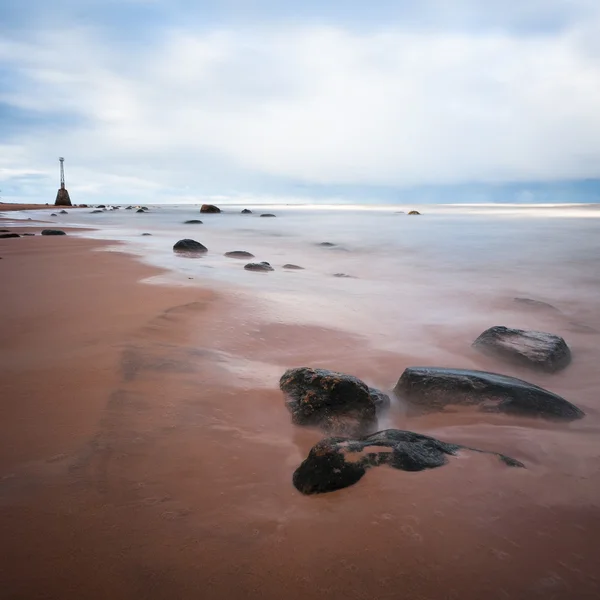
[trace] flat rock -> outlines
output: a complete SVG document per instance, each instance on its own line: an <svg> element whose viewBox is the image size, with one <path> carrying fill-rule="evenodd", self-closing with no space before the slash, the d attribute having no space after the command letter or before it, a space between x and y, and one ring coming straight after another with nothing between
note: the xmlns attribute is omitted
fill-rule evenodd
<svg viewBox="0 0 600 600"><path fill-rule="evenodd" d="M378 390L371 388L361 380L353 376L329 370L302 367L290 369L284 373L280 380L280 388L286 396L286 405L292 416L292 422L297 425L316 426L329 433L349 435L365 435L377 429L377 415L389 406L389 397Z"/></svg>
<svg viewBox="0 0 600 600"><path fill-rule="evenodd" d="M512 467L524 467L522 462L502 454L438 440L432 437L408 431L388 429L363 438L353 439L338 437L327 438L316 444L310 451L308 456L296 470L293 475L293 485L302 493L307 495L334 491L354 485L363 477L368 469L382 465L387 465L395 469L413 472L436 468L447 464L449 456L456 456L459 451L464 450L488 454L498 457L503 464Z"/></svg>
<svg viewBox="0 0 600 600"><path fill-rule="evenodd" d="M21 237L20 234L12 232L8 232L10 233L4 233L0 234L0 238L4 239L11 238L17 238Z"/></svg>
<svg viewBox="0 0 600 600"><path fill-rule="evenodd" d="M514 302L518 303L518 304L532 308L537 308L560 313L561 311L552 305L548 303L541 301L524 297L515 297Z"/></svg>
<svg viewBox="0 0 600 600"><path fill-rule="evenodd" d="M254 255L252 253L245 251L232 251L224 253L224 256L232 258L237 258L241 259L246 258L254 258Z"/></svg>
<svg viewBox="0 0 600 600"><path fill-rule="evenodd" d="M318 244L318 245L322 247L335 247L336 245L335 243L327 242L322 242Z"/></svg>
<svg viewBox="0 0 600 600"><path fill-rule="evenodd" d="M260 272L267 272L274 271L274 268L267 262L261 262L259 263L249 263L244 266L245 271L246 270Z"/></svg>
<svg viewBox="0 0 600 600"><path fill-rule="evenodd" d="M142 236L150 236L153 234L145 232L140 235Z"/></svg>
<svg viewBox="0 0 600 600"><path fill-rule="evenodd" d="M65 231L53 229L45 229L41 231L41 235L46 236L61 236L66 235Z"/></svg>
<svg viewBox="0 0 600 600"><path fill-rule="evenodd" d="M569 420L583 417L585 413L577 407L558 395L523 380L503 375L481 371L431 367L409 367L403 373L394 389L395 393L410 403L428 411L443 410L449 406L479 406L482 411L495 412Z"/></svg>
<svg viewBox="0 0 600 600"><path fill-rule="evenodd" d="M182 239L175 243L172 249L177 252L188 253L203 253L207 252L207 248L203 245L197 241L190 239Z"/></svg>
<svg viewBox="0 0 600 600"><path fill-rule="evenodd" d="M89 214L94 214L101 213L104 211L102 210L97 209L90 212L92 213Z"/></svg>
<svg viewBox="0 0 600 600"><path fill-rule="evenodd" d="M56 217L59 216L55 213L51 213L50 216L52 217Z"/></svg>
<svg viewBox="0 0 600 600"><path fill-rule="evenodd" d="M35 236L35 233L31 233L27 232L28 233L23 233L20 235L25 236Z"/></svg>
<svg viewBox="0 0 600 600"><path fill-rule="evenodd" d="M214 205L208 204L203 204L200 209L201 214L202 213L212 213L216 214L217 213L221 213L221 209Z"/></svg>
<svg viewBox="0 0 600 600"><path fill-rule="evenodd" d="M282 266L284 269L295 270L304 270L304 267L299 266L294 264L286 264Z"/></svg>
<svg viewBox="0 0 600 600"><path fill-rule="evenodd" d="M474 347L489 355L493 355L511 362L548 372L556 372L566 367L571 361L571 351L562 337L550 333L528 330L514 329L502 326L495 326L484 331L473 343Z"/></svg>
<svg viewBox="0 0 600 600"><path fill-rule="evenodd" d="M332 275L334 276L332 277L341 278L357 278L354 276L343 273L336 273Z"/></svg>
<svg viewBox="0 0 600 600"><path fill-rule="evenodd" d="M202 224L204 223L200 220L194 219L190 220L188 220L183 223L185 224Z"/></svg>
<svg viewBox="0 0 600 600"><path fill-rule="evenodd" d="M0 229L0 233L9 233L10 231L11 230L5 229Z"/></svg>
<svg viewBox="0 0 600 600"><path fill-rule="evenodd" d="M264 213L266 214L261 214L260 217L276 217L276 215L274 214L268 213Z"/></svg>

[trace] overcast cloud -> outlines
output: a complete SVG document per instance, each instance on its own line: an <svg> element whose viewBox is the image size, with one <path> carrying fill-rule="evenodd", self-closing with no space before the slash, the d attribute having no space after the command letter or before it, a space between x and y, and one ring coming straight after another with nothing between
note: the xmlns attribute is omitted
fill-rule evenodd
<svg viewBox="0 0 600 600"><path fill-rule="evenodd" d="M57 185L58 155L65 156L69 191L76 202L95 201L110 194L115 201L199 201L207 197L256 198L362 197L377 200L379 190L398 190L473 185L521 184L526 187L509 200L521 198L528 185L563 186L569 180L575 193L578 181L600 178L600 2L547 0L488 2L430 0L422 3L374 2L332 2L326 10L311 2L287 10L283 2L258 2L250 12L247 3L134 0L104 2L63 0L53 4L22 0L17 7L2 8L0 32L0 187L5 200L52 201Z"/></svg>

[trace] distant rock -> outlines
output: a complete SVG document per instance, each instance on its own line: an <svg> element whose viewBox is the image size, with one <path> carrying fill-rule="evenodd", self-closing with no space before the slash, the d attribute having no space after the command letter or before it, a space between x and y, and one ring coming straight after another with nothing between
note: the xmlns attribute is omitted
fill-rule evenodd
<svg viewBox="0 0 600 600"><path fill-rule="evenodd" d="M394 389L396 394L411 404L427 411L443 410L447 407L456 406L477 406L482 410L488 412L496 412L570 420L581 418L585 413L577 407L558 395L525 381L507 376L483 371L429 367L409 367L403 373Z"/></svg>
<svg viewBox="0 0 600 600"><path fill-rule="evenodd" d="M177 252L190 253L203 253L207 252L207 248L203 245L195 240L189 239L182 239L175 243L173 250Z"/></svg>
<svg viewBox="0 0 600 600"><path fill-rule="evenodd" d="M343 273L336 273L332 275L337 278L357 278L354 276Z"/></svg>
<svg viewBox="0 0 600 600"><path fill-rule="evenodd" d="M65 210L61 210L59 214L67 214L69 213Z"/></svg>
<svg viewBox="0 0 600 600"><path fill-rule="evenodd" d="M45 229L41 231L41 235L46 236L59 236L66 235L65 231L53 229Z"/></svg>
<svg viewBox="0 0 600 600"><path fill-rule="evenodd" d="M146 233L142 233L141 236L150 236L153 234L149 233L145 232Z"/></svg>
<svg viewBox="0 0 600 600"><path fill-rule="evenodd" d="M101 209L105 209L107 207L104 205L99 205L95 208Z"/></svg>
<svg viewBox="0 0 600 600"><path fill-rule="evenodd" d="M495 455L504 464L511 467L524 467L523 463L503 454L441 441L435 438L412 432L394 429L388 429L360 439L352 439L335 437L322 440L311 449L308 456L296 470L293 475L293 485L302 493L307 495L330 492L348 487L358 482L370 468L385 465L404 471L416 472L443 466L448 462L448 456L455 456L461 450Z"/></svg>
<svg viewBox="0 0 600 600"><path fill-rule="evenodd" d="M194 219L190 220L188 220L183 223L185 224L202 224L204 223L200 220Z"/></svg>
<svg viewBox="0 0 600 600"><path fill-rule="evenodd" d="M52 217L56 217L59 216L55 213L51 213L50 216Z"/></svg>
<svg viewBox="0 0 600 600"><path fill-rule="evenodd" d="M226 254L223 255L230 258L237 258L241 259L246 258L254 258L254 255L252 253L245 251L232 251L224 253Z"/></svg>
<svg viewBox="0 0 600 600"><path fill-rule="evenodd" d="M140 208L141 209L137 209L136 212L137 213L145 213L146 211L144 209Z"/></svg>
<svg viewBox="0 0 600 600"><path fill-rule="evenodd" d="M422 214L420 212L415 210L412 210L408 212L408 215L418 215Z"/></svg>
<svg viewBox="0 0 600 600"><path fill-rule="evenodd" d="M86 208L90 207L86 204L81 204L77 206L80 208Z"/></svg>
<svg viewBox="0 0 600 600"><path fill-rule="evenodd" d="M484 331L473 343L474 347L489 355L495 356L511 362L548 372L556 372L568 366L571 361L571 351L562 337L549 333L528 330L514 329L502 326L495 326Z"/></svg>
<svg viewBox="0 0 600 600"><path fill-rule="evenodd" d="M142 205L141 210L146 211L150 210L146 207L144 206L143 206Z"/></svg>
<svg viewBox="0 0 600 600"><path fill-rule="evenodd" d="M318 244L318 245L322 247L335 247L336 245L335 243L327 242L322 242Z"/></svg>
<svg viewBox="0 0 600 600"><path fill-rule="evenodd" d="M405 214L405 211L396 211L395 214Z"/></svg>
<svg viewBox="0 0 600 600"><path fill-rule="evenodd" d="M89 214L94 214L101 213L104 211L102 210L94 210Z"/></svg>
<svg viewBox="0 0 600 600"><path fill-rule="evenodd" d="M214 205L208 204L203 204L200 209L201 214L202 213L221 213L221 209Z"/></svg>
<svg viewBox="0 0 600 600"><path fill-rule="evenodd" d="M243 209L241 212L241 214L252 214L252 211L248 209Z"/></svg>
<svg viewBox="0 0 600 600"><path fill-rule="evenodd" d="M514 300L515 302L528 307L532 308L536 308L543 309L556 312L562 312L552 305L545 302L523 297L515 297Z"/></svg>
<svg viewBox="0 0 600 600"><path fill-rule="evenodd" d="M20 234L12 232L8 233L4 233L0 234L0 238L3 239L13 238L17 238L21 237Z"/></svg>
<svg viewBox="0 0 600 600"><path fill-rule="evenodd" d="M132 206L128 206L127 208L126 206L126 210L132 210L133 208Z"/></svg>
<svg viewBox="0 0 600 600"><path fill-rule="evenodd" d="M28 233L22 233L21 236L35 236L35 233L31 233L27 232Z"/></svg>
<svg viewBox="0 0 600 600"><path fill-rule="evenodd" d="M245 271L246 270L260 272L267 272L274 271L274 268L267 262L263 262L257 263L249 263L244 266Z"/></svg>
<svg viewBox="0 0 600 600"><path fill-rule="evenodd" d="M260 217L276 217L276 215L275 214L267 213L263 213L265 214L261 214Z"/></svg>
<svg viewBox="0 0 600 600"><path fill-rule="evenodd" d="M7 229L0 229L0 233L7 233L11 231Z"/></svg>
<svg viewBox="0 0 600 600"><path fill-rule="evenodd" d="M292 422L297 425L316 426L329 433L340 435L365 435L374 431L377 427L377 414L389 406L389 398L379 391L371 388L357 377L329 370L303 367L290 369L284 373L280 380L280 388L286 396L286 405L292 415Z"/></svg>
<svg viewBox="0 0 600 600"><path fill-rule="evenodd" d="M294 264L286 264L282 266L284 269L293 270L304 270L304 267L299 266Z"/></svg>

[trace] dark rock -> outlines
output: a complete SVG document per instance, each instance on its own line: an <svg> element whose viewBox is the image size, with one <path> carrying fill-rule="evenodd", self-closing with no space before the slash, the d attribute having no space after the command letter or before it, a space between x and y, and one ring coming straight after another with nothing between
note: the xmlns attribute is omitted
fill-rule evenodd
<svg viewBox="0 0 600 600"><path fill-rule="evenodd" d="M89 214L94 214L101 213L104 211L102 210L94 210Z"/></svg>
<svg viewBox="0 0 600 600"><path fill-rule="evenodd" d="M153 234L149 233L142 233L141 236L150 236Z"/></svg>
<svg viewBox="0 0 600 600"><path fill-rule="evenodd" d="M25 236L35 236L35 233L23 233L20 235Z"/></svg>
<svg viewBox="0 0 600 600"><path fill-rule="evenodd" d="M408 212L408 215L418 215L422 214L420 212L415 210L412 210Z"/></svg>
<svg viewBox="0 0 600 600"><path fill-rule="evenodd" d="M133 208L132 206L128 206L127 208L126 206L126 210L132 210Z"/></svg>
<svg viewBox="0 0 600 600"><path fill-rule="evenodd" d="M99 205L95 208L102 209L106 208L106 206L104 205Z"/></svg>
<svg viewBox="0 0 600 600"><path fill-rule="evenodd" d="M327 242L322 242L318 244L318 245L322 247L335 247L336 245L335 243Z"/></svg>
<svg viewBox="0 0 600 600"><path fill-rule="evenodd" d="M221 209L214 205L207 204L203 204L200 209L201 214L202 213L221 213Z"/></svg>
<svg viewBox="0 0 600 600"><path fill-rule="evenodd" d="M52 217L56 217L59 216L55 213L51 213L50 216Z"/></svg>
<svg viewBox="0 0 600 600"><path fill-rule="evenodd" d="M142 205L141 210L146 211L150 210L146 207L144 206L143 206Z"/></svg>
<svg viewBox="0 0 600 600"><path fill-rule="evenodd" d="M232 251L224 253L224 256L232 258L241 258L239 259L248 258L254 258L254 255L252 253L245 251Z"/></svg>
<svg viewBox="0 0 600 600"><path fill-rule="evenodd" d="M59 214L67 214L69 213L65 210L61 210Z"/></svg>
<svg viewBox="0 0 600 600"><path fill-rule="evenodd" d="M78 206L78 207L82 208L86 208L90 207L86 204L81 204L79 205Z"/></svg>
<svg viewBox="0 0 600 600"><path fill-rule="evenodd" d="M339 278L355 278L357 277L353 276L343 273L336 273L332 276Z"/></svg>
<svg viewBox="0 0 600 600"><path fill-rule="evenodd" d="M513 467L525 467L520 461L499 453L441 441L434 438L409 431L390 429L359 439L334 437L323 440L313 446L308 456L296 470L293 476L293 484L302 494L312 494L329 492L348 487L358 482L369 468L385 465L401 470L414 472L441 467L448 462L448 456L454 456L461 450L465 450L494 455L500 459L505 465Z"/></svg>
<svg viewBox="0 0 600 600"><path fill-rule="evenodd" d="M299 266L294 264L286 264L282 266L284 269L295 270L304 270L304 267Z"/></svg>
<svg viewBox="0 0 600 600"><path fill-rule="evenodd" d="M207 252L207 248L203 245L195 240L189 239L182 239L175 243L173 250L177 252L192 253L203 253Z"/></svg>
<svg viewBox="0 0 600 600"><path fill-rule="evenodd" d="M55 202L55 206L73 206L67 189L61 187L58 189L56 198Z"/></svg>
<svg viewBox="0 0 600 600"><path fill-rule="evenodd" d="M276 217L276 215L274 214L268 213L264 213L266 214L261 214L260 217Z"/></svg>
<svg viewBox="0 0 600 600"><path fill-rule="evenodd" d="M292 415L292 422L297 425L317 426L330 433L353 435L364 435L376 430L378 409L383 410L389 403L389 398L385 401L382 393L369 387L361 380L353 376L328 370L302 367L287 370L280 379L280 388L286 396L286 404Z"/></svg>
<svg viewBox="0 0 600 600"><path fill-rule="evenodd" d="M260 272L267 272L274 271L274 268L267 262L263 262L257 263L249 263L244 266L245 271L246 270Z"/></svg>
<svg viewBox="0 0 600 600"><path fill-rule="evenodd" d="M11 231L7 229L0 229L0 233L7 233Z"/></svg>
<svg viewBox="0 0 600 600"><path fill-rule="evenodd" d="M241 214L252 214L252 211L248 209L243 209L241 212Z"/></svg>
<svg viewBox="0 0 600 600"><path fill-rule="evenodd" d="M137 210L136 209L136 213L143 213L147 212L143 209L141 208Z"/></svg>
<svg viewBox="0 0 600 600"><path fill-rule="evenodd" d="M512 362L548 372L556 372L566 367L571 361L571 352L564 339L556 335L543 332L508 328L503 326L495 326L483 332L472 345L484 353L505 359Z"/></svg>
<svg viewBox="0 0 600 600"><path fill-rule="evenodd" d="M378 416L379 415L385 412L389 409L391 403L390 399L388 395L375 388L369 387L369 393L371 398L375 405Z"/></svg>
<svg viewBox="0 0 600 600"><path fill-rule="evenodd" d="M183 223L185 224L202 224L204 223L200 220L194 219L190 220L188 220Z"/></svg>
<svg viewBox="0 0 600 600"><path fill-rule="evenodd" d="M59 236L66 235L65 231L53 229L45 229L41 231L41 235L46 236Z"/></svg>
<svg viewBox="0 0 600 600"><path fill-rule="evenodd" d="M8 233L4 233L0 234L0 238L3 239L13 238L17 238L21 237L20 234L12 232Z"/></svg>
<svg viewBox="0 0 600 600"><path fill-rule="evenodd" d="M535 385L516 378L482 371L428 367L410 367L405 370L394 389L395 393L412 404L426 410L443 410L446 406L459 405L474 405L487 412L498 412L570 420L584 417L584 412L560 396Z"/></svg>

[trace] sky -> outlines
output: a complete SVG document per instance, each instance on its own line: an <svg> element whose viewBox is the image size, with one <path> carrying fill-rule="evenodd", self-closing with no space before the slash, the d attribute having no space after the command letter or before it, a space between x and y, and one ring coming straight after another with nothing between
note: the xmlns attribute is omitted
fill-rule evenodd
<svg viewBox="0 0 600 600"><path fill-rule="evenodd" d="M67 184L73 202L280 202L600 202L600 2L596 0L343 0L291 2L270 0L0 0L0 198L12 202L53 202L59 182L59 156L64 156Z"/></svg>

